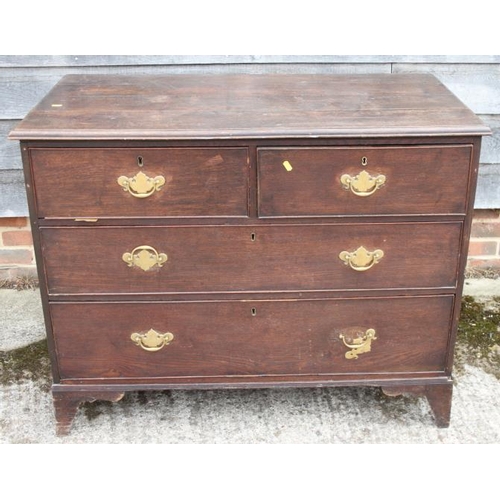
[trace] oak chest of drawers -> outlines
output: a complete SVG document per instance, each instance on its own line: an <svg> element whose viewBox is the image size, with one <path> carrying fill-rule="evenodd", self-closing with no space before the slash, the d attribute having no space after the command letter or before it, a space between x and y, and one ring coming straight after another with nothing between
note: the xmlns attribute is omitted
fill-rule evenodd
<svg viewBox="0 0 500 500"><path fill-rule="evenodd" d="M453 352L471 220L481 138L490 131L434 77L427 75L373 75L91 76L69 75L62 80L10 135L20 140L53 370L53 394L59 434L67 432L80 402L95 399L119 400L125 391L151 389L226 388L356 385L377 385L390 395L410 392L427 396L439 427L450 424Z"/></svg>

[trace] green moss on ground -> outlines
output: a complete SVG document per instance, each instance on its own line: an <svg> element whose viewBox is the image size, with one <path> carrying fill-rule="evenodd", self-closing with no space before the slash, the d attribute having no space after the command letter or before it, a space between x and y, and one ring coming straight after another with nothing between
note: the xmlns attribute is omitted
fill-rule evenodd
<svg viewBox="0 0 500 500"><path fill-rule="evenodd" d="M108 401L100 400L96 400L98 401L86 402L81 405L81 408L86 418L90 421L95 419L104 413L109 411L114 403Z"/></svg>
<svg viewBox="0 0 500 500"><path fill-rule="evenodd" d="M455 363L455 368L459 373L465 364L479 366L489 373L493 373L500 379L500 297L494 297L486 302L478 302L473 297L465 296L462 301L461 315L458 327Z"/></svg>
<svg viewBox="0 0 500 500"><path fill-rule="evenodd" d="M5 385L12 384L26 380L38 381L43 383L46 387L50 387L51 374L50 363L46 339L24 347L8 351L0 351L0 384Z"/></svg>

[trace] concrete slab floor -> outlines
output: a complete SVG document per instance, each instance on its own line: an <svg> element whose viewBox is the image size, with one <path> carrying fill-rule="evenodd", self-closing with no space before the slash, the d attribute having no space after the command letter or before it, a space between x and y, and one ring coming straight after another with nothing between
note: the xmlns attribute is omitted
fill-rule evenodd
<svg viewBox="0 0 500 500"><path fill-rule="evenodd" d="M46 336L39 290L28 290L18 291L10 289L0 289L0 350L6 351L25 346L42 339Z"/></svg>
<svg viewBox="0 0 500 500"><path fill-rule="evenodd" d="M457 374L454 390L451 427L445 430L435 427L426 399L409 396L390 398L383 395L378 387L269 390L163 391L127 393L122 401L116 403L98 402L85 404L79 409L69 436L55 437L55 425L49 380L30 381L24 380L0 387L0 443L500 443L500 380L477 367L467 365ZM43 338L44 332L38 291L0 290L0 350L12 349ZM499 280L471 280L466 282L466 292L480 299L498 295Z"/></svg>
<svg viewBox="0 0 500 500"><path fill-rule="evenodd" d="M500 279L476 278L472 279L466 279L464 283L464 295L469 295L474 297L478 300L486 298L490 298L495 296L500 297Z"/></svg>

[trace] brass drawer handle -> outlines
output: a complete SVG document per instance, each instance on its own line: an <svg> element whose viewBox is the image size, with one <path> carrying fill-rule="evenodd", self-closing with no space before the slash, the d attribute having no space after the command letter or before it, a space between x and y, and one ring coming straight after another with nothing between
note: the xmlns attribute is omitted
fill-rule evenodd
<svg viewBox="0 0 500 500"><path fill-rule="evenodd" d="M386 175L371 176L365 169L357 175L353 177L348 174L343 174L340 179L342 185L345 190L349 190L357 196L364 197L372 195L375 191L384 185L386 181Z"/></svg>
<svg viewBox="0 0 500 500"><path fill-rule="evenodd" d="M122 255L122 259L131 267L135 266L145 271L147 271L155 266L162 267L164 263L168 260L168 256L164 253L158 253L152 246L142 245L144 246L139 246L132 250L132 252L127 252Z"/></svg>
<svg viewBox="0 0 500 500"><path fill-rule="evenodd" d="M373 329L368 329L363 336L358 338L352 339L347 339L351 342L346 342L346 337L342 334L338 337L343 341L344 345L351 350L345 353L346 359L357 359L359 354L366 353L371 351L371 342L377 339L376 335L376 331Z"/></svg>
<svg viewBox="0 0 500 500"><path fill-rule="evenodd" d="M365 271L371 268L381 260L385 253L380 249L368 251L365 247L361 246L353 252L343 251L339 254L339 258L347 265L348 265L353 269L357 271Z"/></svg>
<svg viewBox="0 0 500 500"><path fill-rule="evenodd" d="M138 346L145 350L150 352L154 352L159 350L170 343L174 338L173 334L169 332L164 333L160 333L154 330L155 329L150 329L149 331L143 334L137 333L133 333L131 336L131 340Z"/></svg>
<svg viewBox="0 0 500 500"><path fill-rule="evenodd" d="M119 176L117 180L118 184L122 187L124 191L128 191L133 196L139 198L145 198L151 196L155 191L159 191L165 183L165 178L160 175L153 178L149 177L142 172L138 172L134 177Z"/></svg>

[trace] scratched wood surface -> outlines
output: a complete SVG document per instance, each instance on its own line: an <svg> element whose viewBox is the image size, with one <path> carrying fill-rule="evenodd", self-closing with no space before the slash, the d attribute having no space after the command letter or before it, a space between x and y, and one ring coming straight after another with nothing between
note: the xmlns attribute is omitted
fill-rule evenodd
<svg viewBox="0 0 500 500"><path fill-rule="evenodd" d="M432 75L352 75L348 79L337 75L240 75L204 75L194 79L184 75L152 76L133 75L126 79L112 75L68 75L61 80L10 134L11 139L26 140L48 139L65 140L159 139L270 138L309 138L313 129L315 137L360 137L485 135L490 130Z"/></svg>
<svg viewBox="0 0 500 500"><path fill-rule="evenodd" d="M470 145L451 146L423 146L327 148L258 148L259 215L264 217L354 215L435 214L466 213L466 201L461 193L467 190L472 149ZM349 189L344 189L341 180L344 174L355 180L364 170L374 177L382 175L384 180L380 188L365 197L357 196ZM282 165L288 161L291 170L287 171Z"/></svg>
<svg viewBox="0 0 500 500"><path fill-rule="evenodd" d="M51 310L61 378L121 378L122 384L132 377L205 376L207 382L215 376L254 375L296 375L326 374L367 373L421 372L444 371L449 325L453 300L452 296L336 300L188 302L182 303L145 303L111 304L107 303L51 304ZM174 337L170 344L155 352L145 351L131 340L131 333L146 333L151 327L160 333L171 332ZM349 350L339 336L344 335L348 344L364 336L369 328L375 329L376 340L372 340L370 353L359 354L357 359L348 359L344 356ZM412 332L402 337L402 330Z"/></svg>
<svg viewBox="0 0 500 500"><path fill-rule="evenodd" d="M187 293L263 291L270 292L306 290L362 290L384 288L454 287L457 279L458 254L462 224L457 223L333 224L272 226L263 224L250 228L246 226L109 227L45 228L40 230L50 294L158 293L163 294ZM361 246L371 251L380 249L385 253L380 262L367 271L359 272L349 267L338 257L342 251L353 252ZM142 245L153 247L157 252L166 254L168 259L161 267L155 266L147 270L129 266L121 257Z"/></svg>
<svg viewBox="0 0 500 500"><path fill-rule="evenodd" d="M31 153L39 217L173 217L177 216L190 217L246 217L248 213L248 148L139 148L34 148ZM138 190L125 190L116 180L123 177L133 180L140 172L151 180L162 176L164 184L157 190L147 187L146 194L152 193L145 198L138 198ZM54 185L58 188L59 196L53 196Z"/></svg>

